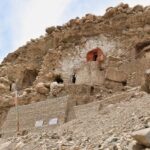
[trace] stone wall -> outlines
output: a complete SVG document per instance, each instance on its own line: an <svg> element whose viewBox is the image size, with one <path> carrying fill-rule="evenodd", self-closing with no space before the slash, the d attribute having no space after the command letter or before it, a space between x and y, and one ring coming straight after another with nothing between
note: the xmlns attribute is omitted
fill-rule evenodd
<svg viewBox="0 0 150 150"><path fill-rule="evenodd" d="M66 117L67 103L68 97L62 97L60 98L48 99L48 100L41 102L31 104L27 105L20 106L18 107L19 113L19 119L20 127L20 131L26 130L30 131L35 129L35 125L36 121L43 120L43 124L41 128L47 127L49 126L48 124L49 120L54 118L58 118L58 124L56 125L59 125L65 122ZM16 108L14 107L9 110L6 120L3 125L1 130L2 134L11 134L16 132L17 128L17 117Z"/></svg>
<svg viewBox="0 0 150 150"><path fill-rule="evenodd" d="M70 78L74 71L80 70L86 61L86 56L87 52L94 48L98 47L102 49L106 56L106 63L105 70L106 72L108 67L112 67L117 70L124 71L127 75L127 85L134 86L141 85L144 75L146 69L150 68L149 57L147 52L139 58L136 58L136 52L135 45L144 41L150 41L150 7L136 6L134 8L130 8L127 4L121 4L115 7L107 9L104 16L96 16L89 13L81 18L72 19L62 26L51 27L47 28L45 36L39 38L31 41L6 57L0 66L0 78L6 78L8 84L0 83L0 108L7 107L7 108L12 107L12 94L9 90L9 86L13 79L17 82L20 92L22 95L22 104L27 104L33 101L38 101L45 100L47 96L37 93L35 89L36 85L41 82L50 90L49 85L54 79L54 75L60 74L65 84L70 83ZM24 87L22 82L24 79L26 70L36 71L38 72L36 77L33 78L36 80ZM94 83L101 83L101 76L95 66L92 79L95 79ZM82 83L87 82L81 77L82 71L81 71L79 77L77 77L77 82ZM115 81L110 81L113 86L119 83ZM86 72L83 72L87 78L89 77ZM110 90L113 87L109 86Z"/></svg>
<svg viewBox="0 0 150 150"><path fill-rule="evenodd" d="M76 78L76 84L83 84L92 85L90 86L95 85L102 85L104 83L105 77L105 71L100 70L100 66L98 62L94 61L90 62L88 62L84 63L80 69L78 71L77 69Z"/></svg>

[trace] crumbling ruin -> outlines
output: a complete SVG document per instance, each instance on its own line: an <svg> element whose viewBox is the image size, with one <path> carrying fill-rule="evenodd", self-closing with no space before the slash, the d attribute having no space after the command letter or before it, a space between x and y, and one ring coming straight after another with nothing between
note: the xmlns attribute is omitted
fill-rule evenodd
<svg viewBox="0 0 150 150"><path fill-rule="evenodd" d="M62 26L50 27L46 29L46 34L38 39L32 40L14 52L10 54L5 58L0 66L0 116L2 131L2 137L9 133L15 133L15 121L11 121L10 116L12 115L15 119L14 95L9 89L10 85L12 81L17 81L18 89L18 100L19 108L23 110L27 110L24 120L20 120L22 125L20 130L29 129L31 126L38 132L36 122L46 119L47 123L50 118L55 122L59 121L62 116L61 126L65 129L78 125L75 131L79 133L78 126L83 131L85 126L88 130L83 133L87 133L93 143L96 139L106 135L109 136L113 131L108 131L111 133L103 133L108 129L106 123L114 127L108 126L117 134L122 130L127 133L133 130L136 123L142 125L137 118L142 118L138 107L141 105L143 108L149 106L148 101L143 101L149 99L149 95L142 91L150 92L149 71L145 73L150 67L150 8L138 5L132 8L125 4L121 4L116 7L109 8L103 16L97 16L88 14L81 18L72 19ZM94 128L90 133L90 126L86 127L87 120L94 121L90 123L100 131L97 137L92 135L97 132ZM40 104L45 106L46 110L45 115L42 119L37 115L40 111ZM136 99L138 105L135 109L139 117L133 115L134 109L130 108L130 100L133 100L132 107L136 104ZM102 150L108 148L110 143L106 141L100 145ZM124 120L117 115L118 111L122 117L127 113L129 120ZM123 104L128 108L133 113L129 115L125 110ZM125 121L119 125L113 124L119 120ZM104 116L111 119L111 123L107 119L101 120ZM29 120L31 123L29 128L25 122ZM67 97L62 104L63 97ZM100 129L106 126L106 130ZM139 102L141 97L143 103ZM9 125L12 126L8 132ZM34 110L34 106L39 108ZM96 116L96 121L92 119ZM116 115L113 116L110 111ZM142 114L147 115L147 112ZM113 123L112 117L115 121ZM124 126L127 124L128 128ZM119 130L115 128L120 127ZM130 119L131 116L135 117ZM134 125L131 125L134 121ZM52 128L48 126L48 129ZM90 146L89 150L92 150ZM78 134L82 137L83 135Z"/></svg>

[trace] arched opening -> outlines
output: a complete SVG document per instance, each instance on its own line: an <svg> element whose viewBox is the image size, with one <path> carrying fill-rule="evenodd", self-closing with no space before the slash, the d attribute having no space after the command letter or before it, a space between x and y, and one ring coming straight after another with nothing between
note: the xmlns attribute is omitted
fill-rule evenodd
<svg viewBox="0 0 150 150"><path fill-rule="evenodd" d="M54 81L58 83L63 83L64 82L61 76L62 75L57 75L54 77Z"/></svg>
<svg viewBox="0 0 150 150"><path fill-rule="evenodd" d="M28 69L24 71L23 75L22 84L22 88L26 88L32 86L33 82L35 81L38 74L38 71L36 70L30 70Z"/></svg>
<svg viewBox="0 0 150 150"><path fill-rule="evenodd" d="M96 61L103 62L105 58L105 56L103 52L100 48L96 48L88 52L86 57L87 61Z"/></svg>

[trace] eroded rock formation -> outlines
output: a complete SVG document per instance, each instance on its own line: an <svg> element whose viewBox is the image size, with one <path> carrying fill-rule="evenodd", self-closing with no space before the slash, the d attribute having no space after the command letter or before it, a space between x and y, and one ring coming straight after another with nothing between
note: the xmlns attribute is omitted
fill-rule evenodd
<svg viewBox="0 0 150 150"><path fill-rule="evenodd" d="M82 105L93 101L97 99L102 100L108 100L107 97L118 92L126 91L132 87L140 86L143 84L144 78L146 75L145 82L145 87L147 92L149 92L149 72L145 75L145 71L150 68L150 6L145 7L138 5L132 8L131 8L126 4L121 4L116 7L108 8L103 16L97 16L90 14L88 14L81 18L72 19L62 26L50 27L46 29L46 34L38 39L32 40L14 52L10 54L5 58L0 66L0 118L3 122L9 109L14 106L14 95L10 90L10 86L13 80L16 82L18 91L18 99L19 105L28 104L35 102L46 100L47 98L58 97L66 95L70 95L70 99L67 104L67 118L73 118L73 113L72 108L77 105ZM93 53L88 55L90 51L97 48L98 48L102 51L101 55ZM73 76L75 80L71 80Z"/></svg>

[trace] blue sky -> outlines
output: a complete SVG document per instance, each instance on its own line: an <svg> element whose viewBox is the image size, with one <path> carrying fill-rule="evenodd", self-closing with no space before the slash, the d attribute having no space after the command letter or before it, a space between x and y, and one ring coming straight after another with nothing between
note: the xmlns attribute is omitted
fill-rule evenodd
<svg viewBox="0 0 150 150"><path fill-rule="evenodd" d="M148 5L150 5L150 0L121 0L123 1L117 0L0 0L0 61L9 53L13 51L18 48L18 47L23 45L32 38L36 38L40 36L45 34L45 28L50 26L53 25L61 25L69 20L69 19L74 18L78 16L80 17L86 14L87 13L92 13L98 15L103 15L106 9L107 8L111 6L115 6L122 2L131 4L129 6L133 6L137 4Z"/></svg>

